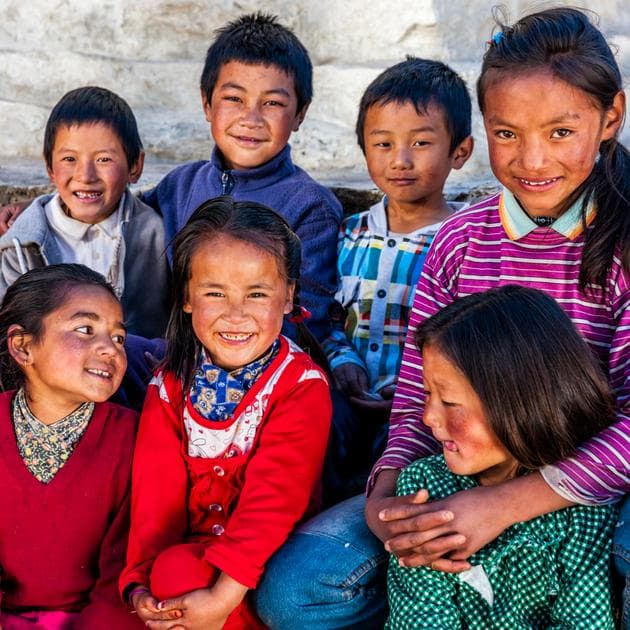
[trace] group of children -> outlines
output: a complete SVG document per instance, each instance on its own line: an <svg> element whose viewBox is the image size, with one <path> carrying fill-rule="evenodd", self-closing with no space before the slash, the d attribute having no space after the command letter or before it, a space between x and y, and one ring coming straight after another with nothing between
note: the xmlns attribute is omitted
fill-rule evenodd
<svg viewBox="0 0 630 630"><path fill-rule="evenodd" d="M38 198L17 216L0 240L0 356L3 510L0 519L0 625L4 630L284 628L613 628L611 543L620 501L629 490L630 416L630 156L618 140L626 103L617 62L603 36L581 11L550 8L505 26L489 41L477 87L493 172L504 189L470 208L444 201L443 187L452 168L462 168L472 151L470 98L464 82L443 63L411 57L379 74L361 98L356 130L371 178L385 196L370 210L344 219L336 197L292 163L288 140L301 125L312 97L312 66L299 39L269 15L246 15L216 32L201 76L201 99L216 146L210 160L180 166L138 198L127 187L141 176L144 155L132 112L123 100L103 88L80 88L65 95L53 110L45 130L44 158L57 193ZM139 378L153 370L136 433L136 412L107 401L122 384L128 358ZM616 531L621 570L628 561L627 526ZM144 356L153 338L165 338L164 356ZM353 496L367 479L367 498Z"/></svg>

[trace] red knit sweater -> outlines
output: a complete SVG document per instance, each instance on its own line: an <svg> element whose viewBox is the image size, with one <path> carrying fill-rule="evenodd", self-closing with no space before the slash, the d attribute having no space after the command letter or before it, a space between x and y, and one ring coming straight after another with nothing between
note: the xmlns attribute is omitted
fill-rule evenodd
<svg viewBox="0 0 630 630"><path fill-rule="evenodd" d="M282 338L279 353L234 411L235 418L246 409L260 407L264 417L258 428L255 445L247 455L233 458L200 459L187 456L187 439L180 410L172 404L177 392L167 392L178 384L172 373L150 385L141 418L137 447L134 456L132 524L126 568L120 579L121 592L132 583L148 584L152 563L162 550L186 540L200 541L207 545L205 560L249 588L255 587L269 558L287 538L294 526L309 510L318 487L327 441L331 415L329 388L324 376L307 355ZM187 400L189 412L195 414Z"/></svg>
<svg viewBox="0 0 630 630"><path fill-rule="evenodd" d="M14 392L0 393L0 552L2 608L8 611L44 610L81 611L80 619L74 627L79 630L139 629L143 625L124 608L118 597L116 583L123 564L128 529L130 472L137 417L134 412L110 403L97 404L92 419L68 461L49 484L40 483L26 467L19 454L10 413L10 405Z"/></svg>

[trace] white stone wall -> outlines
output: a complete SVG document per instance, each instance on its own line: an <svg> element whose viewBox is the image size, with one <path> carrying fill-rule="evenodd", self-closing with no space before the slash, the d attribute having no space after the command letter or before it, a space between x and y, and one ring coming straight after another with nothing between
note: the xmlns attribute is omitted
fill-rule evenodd
<svg viewBox="0 0 630 630"><path fill-rule="evenodd" d="M362 91L379 71L411 54L444 60L461 73L473 90L484 47L492 32L491 0L410 0L394 3L389 0L269 0L265 3L243 0L0 0L0 180L16 164L36 165L41 151L43 130L49 110L66 91L82 85L100 85L116 91L130 103L137 117L148 157L148 172L163 160L169 163L206 158L212 144L200 104L198 80L214 29L243 13L262 9L279 15L283 23L292 28L310 51L315 69L315 97L303 127L292 139L295 160L326 182L365 185L367 177L353 131L357 105ZM596 7L603 30L617 49L624 76L630 75L630 7L626 0L600 0ZM458 187L489 179L482 125L476 112L473 130L477 143L474 157L464 170L453 175L451 186ZM505 4L513 18L548 3L508 0ZM571 5L590 6L585 2L571 0Z"/></svg>

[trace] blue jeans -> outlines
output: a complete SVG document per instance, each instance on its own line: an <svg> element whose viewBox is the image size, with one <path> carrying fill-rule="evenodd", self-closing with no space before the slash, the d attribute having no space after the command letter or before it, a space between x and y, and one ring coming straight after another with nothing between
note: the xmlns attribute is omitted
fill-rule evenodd
<svg viewBox="0 0 630 630"><path fill-rule="evenodd" d="M365 630L383 628L387 614L386 575L388 556L381 542L370 532L363 515L365 502L364 496L356 496L332 507L299 527L286 543L269 561L260 584L254 593L256 609L262 620L273 630L337 630L355 628Z"/></svg>
<svg viewBox="0 0 630 630"><path fill-rule="evenodd" d="M613 541L613 555L615 568L622 581L623 592L622 599L622 623L621 627L626 630L630 630L630 497L627 495L622 503L617 527L616 528Z"/></svg>

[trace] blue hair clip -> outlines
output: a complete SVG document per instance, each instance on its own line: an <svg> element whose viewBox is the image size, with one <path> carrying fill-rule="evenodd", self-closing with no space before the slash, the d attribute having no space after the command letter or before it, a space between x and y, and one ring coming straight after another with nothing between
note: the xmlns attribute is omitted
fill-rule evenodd
<svg viewBox="0 0 630 630"><path fill-rule="evenodd" d="M502 41L504 37L504 33L501 31L499 31L493 35L490 43L498 46L501 41Z"/></svg>

